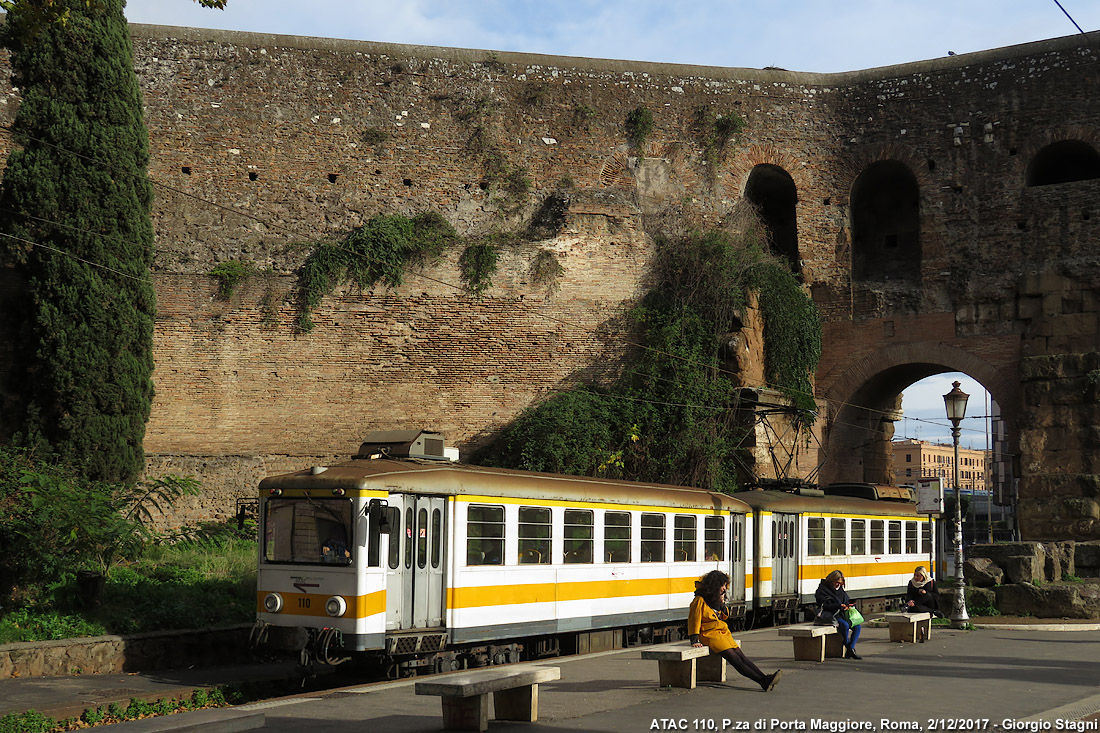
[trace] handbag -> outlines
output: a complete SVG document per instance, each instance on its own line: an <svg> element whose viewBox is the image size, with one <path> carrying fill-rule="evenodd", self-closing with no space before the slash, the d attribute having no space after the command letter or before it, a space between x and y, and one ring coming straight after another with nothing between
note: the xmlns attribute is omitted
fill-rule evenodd
<svg viewBox="0 0 1100 733"><path fill-rule="evenodd" d="M865 619L856 607L852 607L847 610L847 619L852 627L864 623Z"/></svg>
<svg viewBox="0 0 1100 733"><path fill-rule="evenodd" d="M819 609L813 621L813 625L818 626L832 626L836 627L838 625L835 616L835 612L827 611L823 609Z"/></svg>

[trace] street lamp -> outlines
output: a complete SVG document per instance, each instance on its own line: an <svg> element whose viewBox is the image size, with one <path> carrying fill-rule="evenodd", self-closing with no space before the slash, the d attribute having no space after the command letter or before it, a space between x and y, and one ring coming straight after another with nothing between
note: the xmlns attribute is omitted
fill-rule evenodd
<svg viewBox="0 0 1100 733"><path fill-rule="evenodd" d="M955 381L951 391L943 397L947 415L952 424L952 435L954 450L954 469L953 473L955 492L955 504L954 508L955 520L954 537L955 581L956 591L951 616L952 628L964 628L969 620L965 600L965 582L963 568L963 544L961 498L959 483L959 453L960 423L964 416L969 395L960 390L960 382Z"/></svg>

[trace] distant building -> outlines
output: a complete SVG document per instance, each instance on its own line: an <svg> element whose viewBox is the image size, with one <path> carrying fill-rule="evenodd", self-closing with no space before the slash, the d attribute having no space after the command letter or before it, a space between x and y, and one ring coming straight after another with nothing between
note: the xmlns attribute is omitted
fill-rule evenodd
<svg viewBox="0 0 1100 733"><path fill-rule="evenodd" d="M911 483L922 477L943 477L945 487L950 487L954 478L954 445L931 443L912 439L892 440L894 484ZM990 455L988 451L959 447L959 485L962 490L986 492L990 485Z"/></svg>

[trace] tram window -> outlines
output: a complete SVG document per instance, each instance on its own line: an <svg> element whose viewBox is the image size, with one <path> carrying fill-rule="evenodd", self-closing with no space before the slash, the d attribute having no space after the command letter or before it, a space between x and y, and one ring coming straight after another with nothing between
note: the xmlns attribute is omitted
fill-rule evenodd
<svg viewBox="0 0 1100 733"><path fill-rule="evenodd" d="M472 566L477 565L503 565L504 525L504 506L470 505L468 509L467 536L467 564Z"/></svg>
<svg viewBox="0 0 1100 733"><path fill-rule="evenodd" d="M889 554L901 554L902 548L902 523L899 521L888 521L888 550Z"/></svg>
<svg viewBox="0 0 1100 733"><path fill-rule="evenodd" d="M426 508L421 508L417 514L417 567L423 569L427 566L428 530L428 512Z"/></svg>
<svg viewBox="0 0 1100 733"><path fill-rule="evenodd" d="M907 521L905 524L905 538L904 540L905 552L909 554L916 554L918 551L918 546L917 523L914 521Z"/></svg>
<svg viewBox="0 0 1100 733"><path fill-rule="evenodd" d="M878 555L884 554L885 549L884 536L884 520L871 520L870 525L870 542L871 554Z"/></svg>
<svg viewBox="0 0 1100 733"><path fill-rule="evenodd" d="M519 508L518 543L518 563L523 564L549 564L551 560L551 509L542 507L521 507Z"/></svg>
<svg viewBox="0 0 1100 733"><path fill-rule="evenodd" d="M641 562L665 562L665 533L666 517L662 514L653 514L647 513L641 515Z"/></svg>
<svg viewBox="0 0 1100 733"><path fill-rule="evenodd" d="M564 513L564 542L563 546L564 562L568 564L585 563L593 563L594 537L594 525L593 512L589 510L566 509Z"/></svg>
<svg viewBox="0 0 1100 733"><path fill-rule="evenodd" d="M866 554L866 520L860 519L853 519L851 522L851 553L854 555L861 555Z"/></svg>
<svg viewBox="0 0 1100 733"><path fill-rule="evenodd" d="M931 526L929 522L923 522L921 525L921 554L930 554L932 551L932 537Z"/></svg>
<svg viewBox="0 0 1100 733"><path fill-rule="evenodd" d="M631 527L630 514L626 512L606 512L604 516L604 555L610 563L631 563Z"/></svg>
<svg viewBox="0 0 1100 733"><path fill-rule="evenodd" d="M807 519L807 554L810 556L825 556L825 522L824 518L816 517L811 517Z"/></svg>
<svg viewBox="0 0 1100 733"><path fill-rule="evenodd" d="M406 536L404 558L404 565L406 569L411 569L412 565L412 558L414 542L413 513L413 507L408 507L405 511L405 530L404 532Z"/></svg>
<svg viewBox="0 0 1100 733"><path fill-rule="evenodd" d="M695 516L687 515L675 515L674 520L674 561L696 561L697 530L697 520Z"/></svg>
<svg viewBox="0 0 1100 733"><path fill-rule="evenodd" d="M397 569L400 564L401 539L404 533L400 530L400 510L396 507L389 507L389 523L391 530L389 534L388 555L388 564L391 569Z"/></svg>
<svg viewBox="0 0 1100 733"><path fill-rule="evenodd" d="M725 532L724 534L724 516L706 516L704 520L704 557L706 561L724 561Z"/></svg>
<svg viewBox="0 0 1100 733"><path fill-rule="evenodd" d="M831 518L829 524L829 555L847 555L847 551L846 520L842 518Z"/></svg>
<svg viewBox="0 0 1100 733"><path fill-rule="evenodd" d="M310 500L272 498L265 502L264 517L264 558L266 562L349 565L355 546L352 530L352 503L347 499Z"/></svg>
<svg viewBox="0 0 1100 733"><path fill-rule="evenodd" d="M744 526L739 517L731 517L731 548L730 559L734 562L740 562L744 561L742 535Z"/></svg>
<svg viewBox="0 0 1100 733"><path fill-rule="evenodd" d="M441 512L438 508L433 510L432 515L431 534L432 532L431 547L431 568L438 569L440 565L441 554L442 528Z"/></svg>

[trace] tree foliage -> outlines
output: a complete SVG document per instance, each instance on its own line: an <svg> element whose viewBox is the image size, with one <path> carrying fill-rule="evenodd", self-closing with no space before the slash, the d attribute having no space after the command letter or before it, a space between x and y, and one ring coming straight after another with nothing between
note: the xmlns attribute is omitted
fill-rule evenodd
<svg viewBox="0 0 1100 733"><path fill-rule="evenodd" d="M13 82L23 97L12 127L18 147L11 152L0 190L0 231L6 234L4 253L21 277L26 293L20 314L22 353L16 361L26 366L12 392L23 397L14 428L20 441L56 455L91 480L128 481L135 479L145 464L142 443L152 398L152 336L155 299L149 269L152 258L151 187L146 178L148 146L140 91L133 68L131 43L120 0L28 0L12 3L0 39L11 52ZM43 9L65 16L64 22L42 23Z"/></svg>
<svg viewBox="0 0 1100 733"><path fill-rule="evenodd" d="M760 289L765 321L766 353L770 353L769 335L779 347L779 356L766 357L770 376L778 385L791 385L792 394L808 383L820 350L820 327L814 306L785 267L762 250L751 231L745 235L711 232L658 241L652 287L631 314L645 345L626 366L620 378L604 390L581 385L527 409L473 460L493 465L574 474L595 475L734 491L737 486L736 455L743 433L734 420L738 388L723 367L722 345L730 331L737 330L749 289ZM794 317L772 311L776 308L793 309ZM774 334L787 327L800 330L795 334ZM805 353L792 356L790 343Z"/></svg>

